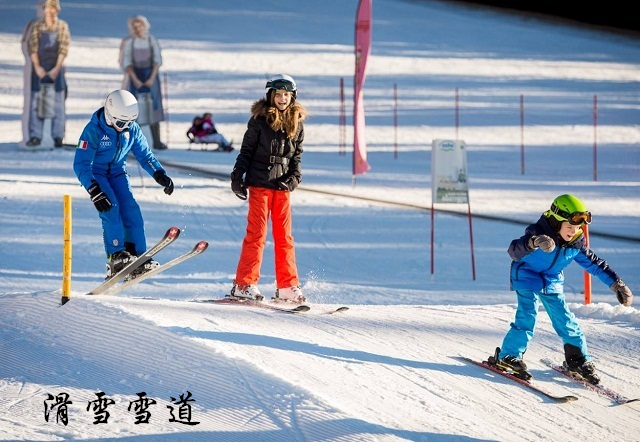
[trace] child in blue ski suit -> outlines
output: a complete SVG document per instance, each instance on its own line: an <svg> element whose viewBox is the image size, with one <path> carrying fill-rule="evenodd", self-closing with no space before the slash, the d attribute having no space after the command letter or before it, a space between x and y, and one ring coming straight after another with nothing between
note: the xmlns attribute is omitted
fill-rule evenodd
<svg viewBox="0 0 640 442"><path fill-rule="evenodd" d="M136 98L126 90L117 90L109 94L105 102L105 106L97 110L83 130L75 152L73 168L81 184L89 193L102 221L104 246L109 261L107 278L118 272L138 255L144 253L147 249L143 217L139 206L133 196L126 167L126 160L130 151L146 172L153 176L156 182L164 187L164 192L170 196L175 186L151 150L140 127L135 121L138 114L138 106ZM147 267L157 266L156 262L149 262Z"/></svg>
<svg viewBox="0 0 640 442"><path fill-rule="evenodd" d="M599 380L589 354L585 337L573 314L568 308L563 292L564 279L563 270L573 261L595 276L616 293L619 303L629 307L632 302L632 292L605 260L598 257L587 245L581 226L591 222L591 214L583 203L573 195L565 194L556 198L548 211L544 212L537 222L527 227L523 236L511 242L508 252L512 259L510 279L512 289L516 291L518 303L515 319L504 339L501 347L496 350L495 362L498 367L512 371L526 379L531 377L522 358L533 336L540 302L544 305L554 329L563 342L565 355L565 367L574 374L584 378L595 385Z"/></svg>

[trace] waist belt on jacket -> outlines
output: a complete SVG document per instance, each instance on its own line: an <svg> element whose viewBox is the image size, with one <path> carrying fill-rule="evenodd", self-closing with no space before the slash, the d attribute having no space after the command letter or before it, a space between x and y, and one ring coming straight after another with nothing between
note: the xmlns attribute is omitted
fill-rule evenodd
<svg viewBox="0 0 640 442"><path fill-rule="evenodd" d="M282 164L283 166L287 166L289 161L289 159L285 157L275 156L270 156L269 158L269 162L272 164Z"/></svg>

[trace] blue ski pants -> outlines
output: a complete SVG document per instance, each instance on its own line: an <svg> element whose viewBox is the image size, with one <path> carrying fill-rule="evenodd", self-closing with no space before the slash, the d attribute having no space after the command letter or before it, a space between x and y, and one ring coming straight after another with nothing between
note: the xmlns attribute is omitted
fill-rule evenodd
<svg viewBox="0 0 640 442"><path fill-rule="evenodd" d="M528 346L529 342L533 337L540 303L542 303L551 321L553 328L564 344L570 344L580 349L586 359L590 360L585 336L576 320L574 315L568 307L563 293L547 293L525 290L516 290L518 304L514 320L510 325L510 329L504 338L499 357L502 358L508 355L522 358Z"/></svg>
<svg viewBox="0 0 640 442"><path fill-rule="evenodd" d="M128 175L124 172L114 174L104 175L94 171L94 177L102 190L106 194L113 205L111 209L106 212L99 213L102 222L104 246L107 256L125 249L125 243L131 243L135 249L135 255L139 255L145 252L147 247L143 217L140 208L133 195Z"/></svg>

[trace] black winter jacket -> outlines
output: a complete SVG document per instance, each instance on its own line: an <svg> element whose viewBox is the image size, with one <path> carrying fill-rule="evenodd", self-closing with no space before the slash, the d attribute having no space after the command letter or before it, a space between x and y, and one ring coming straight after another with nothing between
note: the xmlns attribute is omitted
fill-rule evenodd
<svg viewBox="0 0 640 442"><path fill-rule="evenodd" d="M234 168L235 171L246 172L244 185L280 190L279 181L285 181L291 177L295 178L299 184L302 178L301 165L301 158L303 151L304 129L302 121L299 121L297 133L293 138L289 138L284 131L274 131L266 120L267 103L264 99L254 103L252 110L253 115L249 121Z"/></svg>

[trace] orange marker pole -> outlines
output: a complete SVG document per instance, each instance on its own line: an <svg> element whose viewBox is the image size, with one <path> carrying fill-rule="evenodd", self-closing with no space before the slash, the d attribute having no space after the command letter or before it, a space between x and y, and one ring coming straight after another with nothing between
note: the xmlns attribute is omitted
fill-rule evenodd
<svg viewBox="0 0 640 442"><path fill-rule="evenodd" d="M584 295L585 299L584 301L585 305L590 304L591 302L591 275L588 271L584 271ZM589 241L588 226L585 224L582 228L584 232L587 247L589 247Z"/></svg>

